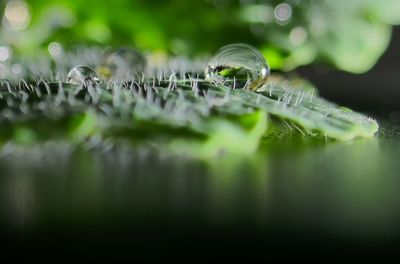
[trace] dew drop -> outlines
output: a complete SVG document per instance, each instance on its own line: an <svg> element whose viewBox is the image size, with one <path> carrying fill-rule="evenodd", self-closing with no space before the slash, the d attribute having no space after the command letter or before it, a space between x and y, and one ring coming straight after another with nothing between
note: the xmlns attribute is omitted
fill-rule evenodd
<svg viewBox="0 0 400 264"><path fill-rule="evenodd" d="M105 62L100 71L101 75L103 75L107 78L113 77L117 79L127 80L131 80L133 74L139 75L143 73L146 67L146 60L142 53L134 49L130 48L121 48L114 50L111 54L106 57Z"/></svg>
<svg viewBox="0 0 400 264"><path fill-rule="evenodd" d="M82 85L86 86L95 85L99 82L99 78L96 72L90 68L86 66L76 66L70 70L67 79L67 83L69 83L77 85Z"/></svg>
<svg viewBox="0 0 400 264"><path fill-rule="evenodd" d="M235 89L247 89L255 91L267 83L270 72L269 66L260 51L250 45L238 43L239 44L230 44L221 48L213 58L209 62L205 72L206 78L208 81L229 86Z"/></svg>

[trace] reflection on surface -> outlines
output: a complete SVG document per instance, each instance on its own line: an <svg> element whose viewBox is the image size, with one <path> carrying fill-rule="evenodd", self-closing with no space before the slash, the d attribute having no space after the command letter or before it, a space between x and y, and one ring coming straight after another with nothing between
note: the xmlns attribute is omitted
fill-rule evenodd
<svg viewBox="0 0 400 264"><path fill-rule="evenodd" d="M0 217L0 230L19 234L56 230L87 230L106 229L113 233L113 229L151 228L155 226L178 225L189 227L214 227L250 229L259 232L270 232L267 230L300 230L323 234L348 237L385 238L399 234L400 210L397 200L400 179L398 175L400 147L397 130L381 132L381 136L371 139L362 139L344 143L309 140L297 136L266 140L259 152L251 156L241 157L226 156L206 161L193 161L182 158L165 157L146 151L115 149L102 152L72 149L62 145L50 145L42 149L24 149L9 145L3 147L0 165L0 192L1 198Z"/></svg>

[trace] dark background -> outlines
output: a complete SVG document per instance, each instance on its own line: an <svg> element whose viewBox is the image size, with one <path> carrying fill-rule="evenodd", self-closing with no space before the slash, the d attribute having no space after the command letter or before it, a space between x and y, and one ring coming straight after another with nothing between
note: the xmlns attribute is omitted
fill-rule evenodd
<svg viewBox="0 0 400 264"><path fill-rule="evenodd" d="M340 104L357 108L361 110L373 112L374 114L388 116L391 112L400 110L400 76L399 72L400 68L400 53L398 48L400 45L400 27L393 27L393 34L391 42L388 48L375 66L365 74L357 75L331 69L321 65L303 67L299 69L299 73L306 78L311 80L318 88L322 96Z"/></svg>

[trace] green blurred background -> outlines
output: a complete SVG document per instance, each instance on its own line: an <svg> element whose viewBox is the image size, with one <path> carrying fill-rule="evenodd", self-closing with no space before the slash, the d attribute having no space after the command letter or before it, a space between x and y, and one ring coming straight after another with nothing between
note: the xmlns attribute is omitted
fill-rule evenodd
<svg viewBox="0 0 400 264"><path fill-rule="evenodd" d="M59 52L73 48L79 45L122 46L135 46L141 50L163 52L168 54L193 56L210 54L225 44L235 42L248 42L260 48L273 69L290 70L302 65L324 62L338 69L354 73L363 73L372 67L387 48L391 35L391 26L400 23L400 0L351 0L326 1L322 0L290 0L284 1L271 0L202 0L196 1L174 0L154 0L140 1L118 0L108 1L86 0L73 1L69 0L33 0L27 1L11 0L1 2L2 25L0 36L0 45L3 51L0 55L0 60L6 60L13 54L21 54L25 56L36 55L41 52Z"/></svg>

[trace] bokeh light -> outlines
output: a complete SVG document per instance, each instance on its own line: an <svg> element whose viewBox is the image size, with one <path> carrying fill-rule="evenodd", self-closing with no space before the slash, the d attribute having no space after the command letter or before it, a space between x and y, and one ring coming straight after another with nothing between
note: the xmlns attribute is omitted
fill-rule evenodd
<svg viewBox="0 0 400 264"><path fill-rule="evenodd" d="M23 30L29 25L31 17L30 14L27 4L23 1L17 0L12 0L7 3L4 14L3 21L3 25L9 30L14 31Z"/></svg>

